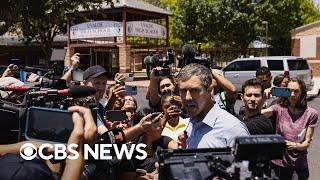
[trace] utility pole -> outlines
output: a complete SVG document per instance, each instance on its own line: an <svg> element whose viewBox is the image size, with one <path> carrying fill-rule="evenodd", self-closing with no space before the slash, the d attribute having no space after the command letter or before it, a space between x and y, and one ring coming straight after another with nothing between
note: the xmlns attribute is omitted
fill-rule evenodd
<svg viewBox="0 0 320 180"><path fill-rule="evenodd" d="M268 26L269 22L267 21L263 21L262 24L266 26L265 29L266 33L265 31L266 34L265 35L265 46L266 56L268 56Z"/></svg>

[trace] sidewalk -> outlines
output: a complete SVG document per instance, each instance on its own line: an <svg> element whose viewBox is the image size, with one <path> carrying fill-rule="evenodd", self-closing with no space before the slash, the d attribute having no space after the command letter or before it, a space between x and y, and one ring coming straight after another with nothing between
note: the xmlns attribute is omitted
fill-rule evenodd
<svg viewBox="0 0 320 180"><path fill-rule="evenodd" d="M148 88L150 80L136 80L132 81L126 82L126 85L133 86L137 86L139 88ZM110 85L110 84L114 84L116 82L114 81L108 80L107 84Z"/></svg>

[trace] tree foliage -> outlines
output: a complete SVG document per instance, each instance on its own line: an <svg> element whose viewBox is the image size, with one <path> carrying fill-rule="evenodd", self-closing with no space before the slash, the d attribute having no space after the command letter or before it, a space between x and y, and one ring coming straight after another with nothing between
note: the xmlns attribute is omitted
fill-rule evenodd
<svg viewBox="0 0 320 180"><path fill-rule="evenodd" d="M66 12L76 12L81 5L84 9L99 6L102 2L102 0L94 0L96 1L88 0L34 0L30 1L20 0L7 0L0 9L1 15L4 14L4 15L8 14L9 16L2 19L1 20L6 23L0 28L2 34L13 28L13 31L21 32L27 43L31 43L36 42L40 43L47 60L48 60L51 54L52 50L53 39L60 33L64 34L66 31L67 19ZM112 1L108 0L107 3L112 3Z"/></svg>
<svg viewBox="0 0 320 180"><path fill-rule="evenodd" d="M319 19L319 11L310 0L262 0L255 4L251 4L251 0L203 0L199 1L193 0L182 0L177 3L174 13L174 27L173 34L184 42L202 42L210 44L213 47L232 47L240 49L241 53L245 55L247 47L255 40L260 40L265 41L265 37L266 25L262 24L263 21L268 21L268 26L269 42L273 49L275 54L280 53L285 47L290 48L290 31L295 28L318 19Z"/></svg>

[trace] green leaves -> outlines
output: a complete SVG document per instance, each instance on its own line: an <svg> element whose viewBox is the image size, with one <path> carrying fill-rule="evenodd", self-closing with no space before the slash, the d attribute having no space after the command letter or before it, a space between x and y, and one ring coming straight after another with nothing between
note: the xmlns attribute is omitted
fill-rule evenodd
<svg viewBox="0 0 320 180"><path fill-rule="evenodd" d="M245 54L247 47L255 40L265 40L266 26L262 24L262 21L268 21L268 25L269 43L275 48L284 48L280 45L290 48L290 31L295 28L319 19L319 10L314 6L312 1L308 0L262 0L255 4L251 4L251 0L181 0L176 3L174 12L173 23L173 33L174 37L181 39L183 43L192 42L196 43L199 42L211 44L214 47L231 47L240 49L241 53ZM276 49L274 52L279 54Z"/></svg>

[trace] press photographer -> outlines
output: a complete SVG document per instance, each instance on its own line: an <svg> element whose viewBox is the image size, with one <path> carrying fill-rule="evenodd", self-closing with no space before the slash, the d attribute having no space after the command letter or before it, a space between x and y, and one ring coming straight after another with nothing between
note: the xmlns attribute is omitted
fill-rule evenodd
<svg viewBox="0 0 320 180"><path fill-rule="evenodd" d="M155 73L156 76L170 76L171 72L169 65L173 63L174 63L175 55L172 48L168 48L167 52L167 56L162 58L160 54L157 53L153 54L148 55L150 56L145 57L144 62L146 64L147 68L147 74L150 79L150 70L155 69L153 68L158 67L156 72Z"/></svg>
<svg viewBox="0 0 320 180"><path fill-rule="evenodd" d="M182 68L189 64L193 63L197 63L205 66L206 67L210 69L211 68L211 64L210 60L206 57L202 55L201 48L201 43L198 43L198 48L196 53L190 44L187 44L182 47L182 57L180 57L178 58L179 62L178 67L181 68Z"/></svg>

